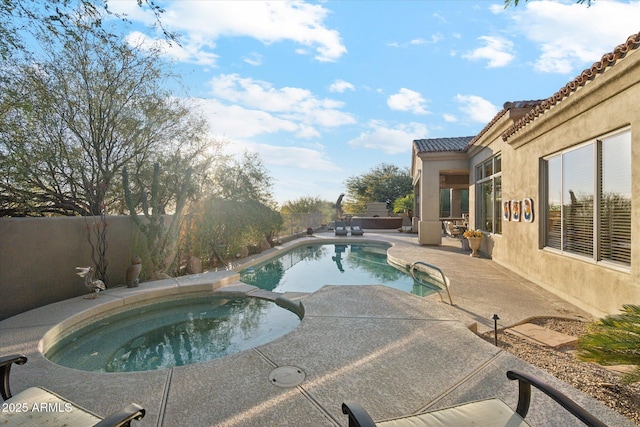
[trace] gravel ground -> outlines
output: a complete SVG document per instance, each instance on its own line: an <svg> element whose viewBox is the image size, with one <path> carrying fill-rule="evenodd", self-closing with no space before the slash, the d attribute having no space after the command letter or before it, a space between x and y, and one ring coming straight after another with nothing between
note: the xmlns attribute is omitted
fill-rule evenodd
<svg viewBox="0 0 640 427"><path fill-rule="evenodd" d="M621 375L613 372L593 363L582 362L574 356L575 347L566 347L554 349L532 343L498 330L498 345L504 350L537 367L546 371L554 376L602 402L633 421L640 426L640 383L625 385L621 383ZM553 330L577 337L587 333L587 324L581 321L550 318L540 318L529 322ZM494 344L494 333L490 332L482 336L488 341Z"/></svg>

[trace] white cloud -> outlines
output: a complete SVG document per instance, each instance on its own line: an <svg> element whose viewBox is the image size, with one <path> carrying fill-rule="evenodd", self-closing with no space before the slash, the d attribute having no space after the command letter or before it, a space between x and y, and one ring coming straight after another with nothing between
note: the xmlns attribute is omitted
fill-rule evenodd
<svg viewBox="0 0 640 427"><path fill-rule="evenodd" d="M483 123L487 123L491 121L500 110L500 109L481 97L473 95L463 95L459 94L454 98L460 105L459 109L463 112L473 121Z"/></svg>
<svg viewBox="0 0 640 427"><path fill-rule="evenodd" d="M332 92L344 93L347 90L355 90L354 85L346 81L338 79L329 87L329 91Z"/></svg>
<svg viewBox="0 0 640 427"><path fill-rule="evenodd" d="M516 30L527 38L538 44L541 52L534 65L536 69L542 72L562 73L564 74L578 72L595 62L600 60L603 54L610 52L618 45L626 41L627 37L638 32L640 19L640 2L594 1L590 7L572 2L567 3L530 1L519 7L514 9L513 18Z"/></svg>
<svg viewBox="0 0 640 427"><path fill-rule="evenodd" d="M250 144L249 147L259 153L261 159L263 159L266 165L280 167L288 167L307 170L330 172L341 170L341 168L331 161L327 156L325 152L303 147L283 146L279 146L264 144Z"/></svg>
<svg viewBox="0 0 640 427"><path fill-rule="evenodd" d="M154 38L136 31L129 34L126 39L130 45L149 50L156 49L168 56L172 57L181 62L197 64L198 65L215 66L218 56L210 51L215 47L215 42L198 43L194 42L180 46L175 43L168 44L164 39Z"/></svg>
<svg viewBox="0 0 640 427"><path fill-rule="evenodd" d="M409 44L414 45L431 44L435 44L443 40L443 36L440 34L433 34L429 39L419 38L414 39L409 42Z"/></svg>
<svg viewBox="0 0 640 427"><path fill-rule="evenodd" d="M333 127L355 123L353 116L340 110L345 104L340 101L316 97L313 93L306 89L291 87L276 88L268 82L242 77L236 74L222 74L211 80L212 94L216 97L252 109L257 109L274 114L293 122L303 123L307 125L318 125L326 127Z"/></svg>
<svg viewBox="0 0 640 427"><path fill-rule="evenodd" d="M436 12L437 13L433 13L432 16L443 23L448 23L447 19L442 15L440 13Z"/></svg>
<svg viewBox="0 0 640 427"><path fill-rule="evenodd" d="M462 55L463 58L475 61L484 59L488 60L487 68L494 68L506 66L514 59L512 42L502 37L490 36L482 36L477 38L486 45L476 49L471 52Z"/></svg>
<svg viewBox="0 0 640 427"><path fill-rule="evenodd" d="M388 105L392 110L403 111L409 111L415 114L427 114L429 113L425 108L426 101L420 93L406 88L401 88L398 93L390 96L387 100Z"/></svg>
<svg viewBox="0 0 640 427"><path fill-rule="evenodd" d="M318 98L308 90L293 87L275 88L268 82L246 78L234 75L220 75L211 80L213 98L193 100L194 105L211 123L212 131L217 137L234 138L248 138L283 132L307 140L321 137L323 129L336 127L356 123L355 118L350 114L342 111L343 103L335 100Z"/></svg>
<svg viewBox="0 0 640 427"><path fill-rule="evenodd" d="M457 122L458 120L456 116L451 114L443 114L443 118L446 122L453 123Z"/></svg>
<svg viewBox="0 0 640 427"><path fill-rule="evenodd" d="M283 146L260 143L255 142L241 138L223 138L226 143L224 153L233 156L239 156L246 152L254 152L259 154L261 160L270 168L285 168L289 170L298 170L302 173L313 172L335 172L343 169L334 163L327 155L322 145L317 148L290 146Z"/></svg>
<svg viewBox="0 0 640 427"><path fill-rule="evenodd" d="M210 58L211 50L215 48L215 41L222 37L252 37L266 44L284 41L291 41L303 47L305 55L310 51L315 52L315 59L319 61L335 61L347 52L338 31L328 28L324 22L330 12L320 4L292 1L191 1L179 0L163 3L162 25L167 29L181 34L180 42L183 47L176 46L168 51L179 59L187 57L193 62L202 63L204 59L197 58L201 55ZM116 12L127 13L130 19L152 24L152 14L144 13L132 2L110 2L109 7ZM133 3L134 7L123 3Z"/></svg>
<svg viewBox="0 0 640 427"><path fill-rule="evenodd" d="M410 46L415 45L435 44L443 40L445 38L440 34L434 34L427 39L420 37L412 39L408 42L401 43L397 42L386 42L386 46L397 48L406 48Z"/></svg>
<svg viewBox="0 0 640 427"><path fill-rule="evenodd" d="M373 120L368 124L369 130L360 134L359 136L349 141L348 144L353 147L362 148L381 151L387 154L391 154L410 153L412 140L424 138L428 135L427 127L423 124L413 122L406 124L400 124L394 127L389 127L384 121Z"/></svg>
<svg viewBox="0 0 640 427"><path fill-rule="evenodd" d="M250 109L237 105L226 105L219 101L214 99L199 99L192 101L196 109L202 112L203 116L209 121L213 135L218 138L226 138L236 139L249 138L267 134L272 134L280 132L295 133L304 131L299 124L289 120L281 118L267 112L254 109Z"/></svg>
<svg viewBox="0 0 640 427"><path fill-rule="evenodd" d="M247 63L254 66L258 66L262 64L263 56L258 53L254 52L244 57L243 60Z"/></svg>
<svg viewBox="0 0 640 427"><path fill-rule="evenodd" d="M497 15L505 13L506 9L503 4L493 4L489 6L489 8L490 12Z"/></svg>

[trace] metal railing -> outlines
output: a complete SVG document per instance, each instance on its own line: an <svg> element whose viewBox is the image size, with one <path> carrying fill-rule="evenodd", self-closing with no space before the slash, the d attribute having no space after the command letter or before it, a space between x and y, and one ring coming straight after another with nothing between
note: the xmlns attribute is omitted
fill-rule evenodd
<svg viewBox="0 0 640 427"><path fill-rule="evenodd" d="M417 278L414 271L417 265L421 265L426 267L439 273L442 278L441 282L446 290L450 303L453 307L454 304L451 297L449 289L449 280L444 274L442 270L438 267L427 263L422 261L414 261L410 266L409 270L412 277L417 284L424 286L428 288L435 289L438 293L442 301L444 302L440 290L443 289L434 284L426 283ZM433 277L429 272L425 273Z"/></svg>

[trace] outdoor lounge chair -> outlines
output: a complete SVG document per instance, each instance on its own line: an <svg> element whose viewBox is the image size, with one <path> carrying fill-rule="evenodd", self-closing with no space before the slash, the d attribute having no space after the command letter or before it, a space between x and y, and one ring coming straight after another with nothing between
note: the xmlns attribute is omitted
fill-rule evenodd
<svg viewBox="0 0 640 427"><path fill-rule="evenodd" d="M344 235L342 236L347 236L348 232L348 231L343 221L336 221L335 224L335 236Z"/></svg>
<svg viewBox="0 0 640 427"><path fill-rule="evenodd" d="M31 387L15 395L10 392L9 377L12 364L22 365L27 362L27 357L20 355L0 356L0 393L4 402L0 416L0 425L7 426L61 425L76 426L95 426L99 427L114 426L130 426L132 420L141 420L145 414L145 409L134 403L128 405L119 411L103 419L97 415L50 391L40 387Z"/></svg>
<svg viewBox="0 0 640 427"><path fill-rule="evenodd" d="M439 427L450 426L455 427L478 426L497 426L513 427L528 426L524 419L528 413L531 395L531 384L558 403L587 426L600 427L607 426L559 391L547 384L527 374L515 371L507 371L507 378L519 381L519 396L516 410L514 411L501 400L496 398L461 404L452 407L421 414L398 418L378 423L375 423L362 406L356 403L348 402L343 403L342 410L349 418L349 427L373 427L377 426L392 427L410 426L415 427Z"/></svg>
<svg viewBox="0 0 640 427"><path fill-rule="evenodd" d="M364 234L364 230L358 225L352 225L351 228L351 235L354 236L361 236Z"/></svg>

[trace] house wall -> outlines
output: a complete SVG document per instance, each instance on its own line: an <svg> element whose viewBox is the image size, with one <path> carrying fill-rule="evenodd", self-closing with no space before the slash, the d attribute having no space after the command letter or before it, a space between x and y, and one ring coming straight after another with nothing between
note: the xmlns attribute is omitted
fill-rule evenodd
<svg viewBox="0 0 640 427"><path fill-rule="evenodd" d="M494 260L597 316L618 313L623 304L640 304L640 207L640 96L640 54L636 48L613 66L545 112L508 139L508 145L493 139L486 145L492 151L503 150L502 164L503 200L530 198L534 200L535 218L533 223L517 222L503 222L503 234L485 239L483 248ZM555 252L543 248L543 228L544 214L540 209L543 193L541 187L541 158L575 145L589 141L625 127L630 127L632 142L632 243L631 268L627 269ZM478 154L472 160L471 168L481 159Z"/></svg>
<svg viewBox="0 0 640 427"><path fill-rule="evenodd" d="M475 184L477 180L476 171L476 167L488 159L498 154L502 154L503 182L503 201L505 193L505 174L504 169L510 158L513 154L513 150L502 139L503 133L514 123L508 111L483 134L469 151L469 208L470 214L469 229L481 229L477 215L477 197ZM503 234L485 234L485 238L482 241L480 251L491 256L493 259L500 259L500 256L504 249L503 238L505 232L504 228L506 224L503 222ZM507 183L507 194L509 194L508 185Z"/></svg>

